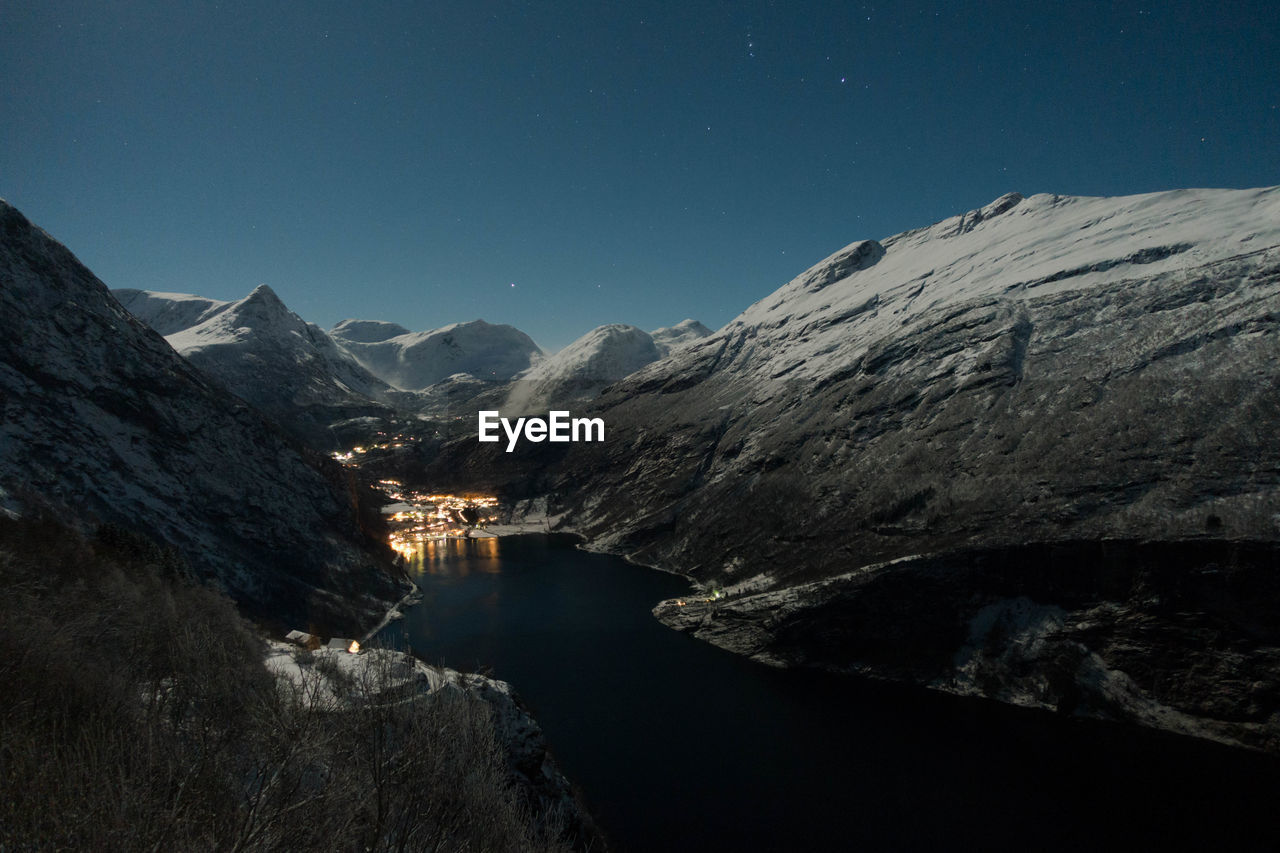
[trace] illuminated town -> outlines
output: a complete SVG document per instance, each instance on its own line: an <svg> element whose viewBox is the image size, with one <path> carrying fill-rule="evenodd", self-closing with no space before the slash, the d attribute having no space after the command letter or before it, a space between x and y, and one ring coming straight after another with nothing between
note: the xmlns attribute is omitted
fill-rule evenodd
<svg viewBox="0 0 1280 853"><path fill-rule="evenodd" d="M389 544L408 564L425 569L454 547L465 545L481 549L482 553L496 553L497 539L494 531L488 529L498 518L498 500L494 496L476 493L454 494L430 492L407 486L399 479L378 479L374 485L391 501L380 510L387 523ZM393 450L414 444L420 439L410 434L378 431L370 440L347 451L332 453L332 458L347 467L358 468L368 461L370 452Z"/></svg>
<svg viewBox="0 0 1280 853"><path fill-rule="evenodd" d="M450 539L489 538L494 535L485 530L486 526L496 520L497 499L489 495L466 494L462 495L427 493L405 488L398 480L384 479L377 483L394 502L383 508L391 531L389 540L392 547L407 558L420 550L420 543Z"/></svg>

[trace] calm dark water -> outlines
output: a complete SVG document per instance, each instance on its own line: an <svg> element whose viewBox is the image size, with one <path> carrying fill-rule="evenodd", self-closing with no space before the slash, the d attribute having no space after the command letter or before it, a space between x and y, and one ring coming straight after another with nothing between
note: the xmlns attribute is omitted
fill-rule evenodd
<svg viewBox="0 0 1280 853"><path fill-rule="evenodd" d="M1280 762L1208 744L816 673L774 671L665 628L649 615L653 603L688 591L684 580L629 565L619 559L577 551L566 537L528 536L431 546L414 564L426 600L383 633L384 642L407 643L428 662L485 672L514 684L536 715L564 772L578 785L617 849L624 851L974 849L997 850L1165 849L1280 850Z"/></svg>

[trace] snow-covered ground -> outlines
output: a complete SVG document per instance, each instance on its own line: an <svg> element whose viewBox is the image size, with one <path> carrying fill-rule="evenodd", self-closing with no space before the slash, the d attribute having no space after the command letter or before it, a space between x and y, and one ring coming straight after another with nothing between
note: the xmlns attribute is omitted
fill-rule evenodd
<svg viewBox="0 0 1280 853"><path fill-rule="evenodd" d="M858 357L870 343L900 330L939 307L993 295L1015 301L1092 288L1134 277L1150 278L1168 272L1193 274L1219 261L1255 251L1274 250L1280 242L1280 187L1244 190L1190 189L1121 197L1080 197L1040 194L1025 198L1013 192L973 211L878 241L864 240L848 245L747 309L719 331L690 347L702 352L750 329L755 341L735 358L732 368L765 380L785 374L789 380L820 377Z"/></svg>
<svg viewBox="0 0 1280 853"><path fill-rule="evenodd" d="M268 640L266 646L264 663L268 671L302 701L314 701L319 708L336 712L360 707L372 699L383 701L409 701L418 696L431 696L448 690L466 694L489 705L495 733L508 759L510 770L545 808L559 809L563 815L581 820L585 817L571 791L570 785L550 755L542 729L509 683L480 675L427 664L410 655L396 650L373 648L355 654L339 649L305 650L289 643Z"/></svg>
<svg viewBox="0 0 1280 853"><path fill-rule="evenodd" d="M368 698L413 685L426 694L451 686L460 689L464 686L462 675L456 671L430 666L406 654L386 649L372 649L356 654L343 650L324 648L308 651L287 642L268 641L265 665L274 676L291 684L301 693L314 696L321 707L330 710L340 710L350 706L353 698L347 687L327 673L326 669L331 668L352 685L362 698Z"/></svg>

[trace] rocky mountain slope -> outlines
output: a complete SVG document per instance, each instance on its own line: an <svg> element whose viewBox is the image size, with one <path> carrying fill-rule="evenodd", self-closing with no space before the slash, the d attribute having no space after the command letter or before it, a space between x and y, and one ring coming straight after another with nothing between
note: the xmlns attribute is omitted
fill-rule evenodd
<svg viewBox="0 0 1280 853"><path fill-rule="evenodd" d="M329 425L348 418L389 415L393 389L366 370L322 330L294 314L267 285L261 285L243 299L226 303L190 295L123 289L112 292L125 308L163 335L172 347L203 371L307 441L325 448Z"/></svg>
<svg viewBox="0 0 1280 853"><path fill-rule="evenodd" d="M177 547L198 574L221 585L249 611L300 624L356 625L367 621L401 595L402 584L384 546L369 537L358 515L358 493L341 468L300 448L245 403L218 386L124 308L73 255L10 206L0 202L0 396L5 414L0 429L0 506L11 515L55 511L78 524L117 523ZM240 306L246 310L274 298L262 292Z"/></svg>
<svg viewBox="0 0 1280 853"><path fill-rule="evenodd" d="M375 321L347 320L330 329L330 335L371 373L393 386L403 390L421 390L456 374L467 374L484 382L505 382L543 357L540 348L525 334L512 326L489 324L482 320L454 324L430 331L410 332L395 324Z"/></svg>
<svg viewBox="0 0 1280 853"><path fill-rule="evenodd" d="M609 324L594 329L518 376L510 389L504 409L516 413L545 411L550 407L570 406L593 398L606 386L659 359L661 352L650 335L637 327L621 324Z"/></svg>
<svg viewBox="0 0 1280 853"><path fill-rule="evenodd" d="M766 660L854 671L1087 715L1115 717L1275 749L1280 744L1280 405L1280 188L1256 190L1188 190L1118 198L1011 195L929 227L847 246L752 306L721 330L612 386L591 409L608 425L605 444L524 445L511 455L464 440L439 459L432 476L544 500L549 516L603 548L683 573L730 594L713 602L657 610L669 623Z"/></svg>

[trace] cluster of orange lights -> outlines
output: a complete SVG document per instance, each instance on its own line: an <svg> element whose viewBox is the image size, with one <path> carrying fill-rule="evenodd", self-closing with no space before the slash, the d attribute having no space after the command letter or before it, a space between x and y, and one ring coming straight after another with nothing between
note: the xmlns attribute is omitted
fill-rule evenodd
<svg viewBox="0 0 1280 853"><path fill-rule="evenodd" d="M389 435L381 431L376 434L376 439L367 445L355 446L349 451L331 453L332 458L345 465L356 467L359 463L359 458L371 450L379 450L391 448L400 448L417 440L412 436L406 436L402 434Z"/></svg>
<svg viewBox="0 0 1280 853"><path fill-rule="evenodd" d="M396 509L388 518L391 528L390 545L407 558L416 553L421 542L467 538L496 519L497 499L491 496L471 494L458 495L435 493L428 494L403 489L397 481L382 481L381 484L389 496L401 502L404 507Z"/></svg>

